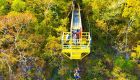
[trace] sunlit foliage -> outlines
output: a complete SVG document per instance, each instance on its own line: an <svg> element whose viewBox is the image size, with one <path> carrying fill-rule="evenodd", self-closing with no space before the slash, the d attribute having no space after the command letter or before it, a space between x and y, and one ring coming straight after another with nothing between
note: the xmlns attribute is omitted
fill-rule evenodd
<svg viewBox="0 0 140 80"><path fill-rule="evenodd" d="M73 80L74 70L78 64L81 70L80 74L81 78L80 80L139 80L140 78L140 33L140 0L75 0L80 4L81 8L83 31L90 31L92 38L91 50L91 54L82 60L78 61L79 60L70 60L65 57L61 54L61 37L62 33L69 30L70 26L72 1L70 0L0 0L0 78L2 77L6 80Z"/></svg>

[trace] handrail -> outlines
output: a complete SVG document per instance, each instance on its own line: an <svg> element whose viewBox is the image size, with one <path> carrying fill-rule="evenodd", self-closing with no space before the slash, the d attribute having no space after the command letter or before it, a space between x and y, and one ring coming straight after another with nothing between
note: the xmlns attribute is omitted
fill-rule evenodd
<svg viewBox="0 0 140 80"><path fill-rule="evenodd" d="M77 45L63 45L63 49L89 49L90 46L88 45L81 45L75 46Z"/></svg>

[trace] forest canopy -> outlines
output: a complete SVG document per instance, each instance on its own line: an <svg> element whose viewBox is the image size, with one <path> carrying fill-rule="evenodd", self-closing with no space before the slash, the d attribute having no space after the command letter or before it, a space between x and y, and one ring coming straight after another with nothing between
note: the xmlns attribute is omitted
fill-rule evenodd
<svg viewBox="0 0 140 80"><path fill-rule="evenodd" d="M69 31L70 28L72 7L72 0L0 0L0 80L61 80L74 80L73 76L75 68L78 62L81 70L80 72L81 80L140 80L140 0L75 0L80 5L81 9L82 23L83 31L90 31L92 40L91 46L91 50L90 55L86 56L83 60L71 60L67 58L62 54L61 37L63 32Z"/></svg>

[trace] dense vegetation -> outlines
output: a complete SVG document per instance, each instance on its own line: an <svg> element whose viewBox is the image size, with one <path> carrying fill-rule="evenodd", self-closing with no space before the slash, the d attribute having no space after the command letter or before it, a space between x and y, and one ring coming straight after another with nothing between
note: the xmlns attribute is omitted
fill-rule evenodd
<svg viewBox="0 0 140 80"><path fill-rule="evenodd" d="M70 24L71 11L72 1L68 0L0 0L0 80L2 77L6 80L73 80L73 72L78 62L80 66L81 72L80 71L81 80L140 80L140 0L81 0L77 1L81 7L82 20L84 29L84 31L91 31L92 40L91 53L86 57L82 60L70 60L61 54L61 36L62 32L69 30Z"/></svg>

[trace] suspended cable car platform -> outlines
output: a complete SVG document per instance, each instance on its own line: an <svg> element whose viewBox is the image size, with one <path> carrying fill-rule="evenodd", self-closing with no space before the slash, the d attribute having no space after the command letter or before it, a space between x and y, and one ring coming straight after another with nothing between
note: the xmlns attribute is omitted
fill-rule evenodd
<svg viewBox="0 0 140 80"><path fill-rule="evenodd" d="M67 57L71 59L82 59L90 53L90 42L91 38L90 36L90 32L83 32L82 29L82 24L81 20L80 7L78 4L74 4L73 7L72 14L71 23L70 32L63 32L62 39L61 38L62 42L62 53Z"/></svg>

